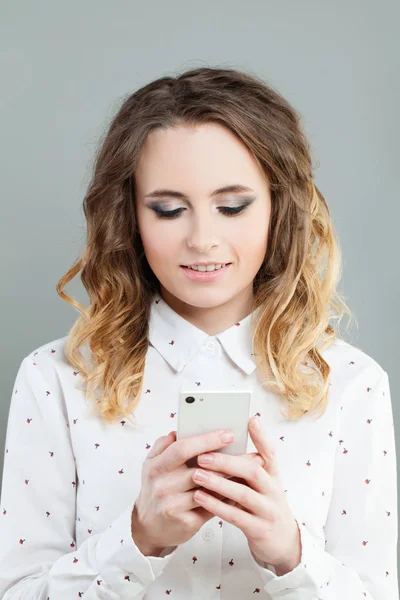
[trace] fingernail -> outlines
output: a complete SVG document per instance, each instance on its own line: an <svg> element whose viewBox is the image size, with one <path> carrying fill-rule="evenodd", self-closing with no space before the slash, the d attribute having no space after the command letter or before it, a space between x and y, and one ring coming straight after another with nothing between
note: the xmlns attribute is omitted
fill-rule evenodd
<svg viewBox="0 0 400 600"><path fill-rule="evenodd" d="M227 443L232 442L234 438L233 433L223 433L220 437L220 438L223 443Z"/></svg>
<svg viewBox="0 0 400 600"><path fill-rule="evenodd" d="M196 470L194 474L194 479L201 482L202 481L207 481L209 478L208 474L203 471L199 470Z"/></svg>
<svg viewBox="0 0 400 600"><path fill-rule="evenodd" d="M213 463L214 458L212 455L208 454L205 454L200 456L199 455L198 460L199 462L205 464L210 464L212 461Z"/></svg>
<svg viewBox="0 0 400 600"><path fill-rule="evenodd" d="M260 422L258 418L254 418L252 422L252 426L254 430L259 431L261 428Z"/></svg>

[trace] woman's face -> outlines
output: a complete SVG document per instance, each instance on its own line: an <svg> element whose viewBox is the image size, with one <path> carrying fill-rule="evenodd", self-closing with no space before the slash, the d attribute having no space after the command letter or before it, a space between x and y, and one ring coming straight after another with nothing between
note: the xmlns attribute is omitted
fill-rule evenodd
<svg viewBox="0 0 400 600"><path fill-rule="evenodd" d="M253 280L263 261L266 251L271 205L269 182L247 148L230 130L219 124L208 123L196 127L178 126L164 130L153 130L146 139L135 176L135 197L138 226L148 263L161 284L162 297L173 307L182 306L209 309L224 305L224 310L236 312L242 318L248 314L253 296ZM201 263L230 264L217 272L204 276L184 267ZM246 186L249 190L237 191L217 191L228 186Z"/></svg>

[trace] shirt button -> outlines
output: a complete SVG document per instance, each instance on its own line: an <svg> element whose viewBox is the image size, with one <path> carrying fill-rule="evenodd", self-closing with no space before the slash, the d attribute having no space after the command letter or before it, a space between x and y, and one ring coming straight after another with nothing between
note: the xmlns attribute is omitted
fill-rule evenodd
<svg viewBox="0 0 400 600"><path fill-rule="evenodd" d="M210 351L214 350L215 346L215 343L212 341L207 341L205 345L206 349Z"/></svg>
<svg viewBox="0 0 400 600"><path fill-rule="evenodd" d="M207 541L211 541L212 540L214 536L214 532L210 529L205 529L202 534L203 539Z"/></svg>

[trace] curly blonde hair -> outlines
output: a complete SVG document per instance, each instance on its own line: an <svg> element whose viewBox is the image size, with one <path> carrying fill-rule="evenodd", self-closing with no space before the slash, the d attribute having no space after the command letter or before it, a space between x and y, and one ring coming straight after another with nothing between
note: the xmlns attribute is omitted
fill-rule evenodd
<svg viewBox="0 0 400 600"><path fill-rule="evenodd" d="M57 294L80 312L65 342L64 355L81 375L87 400L93 401L93 412L109 422L121 417L131 418L140 399L148 341L148 325L152 300L160 290L159 283L147 262L137 225L134 197L134 177L142 146L151 130L184 124L195 125L212 122L222 124L237 135L250 151L269 179L271 192L271 214L266 255L253 284L253 309L259 308L253 322L253 351L263 383L282 397L287 419L296 420L319 407L321 415L327 406L330 367L321 354L339 335L339 324L345 313L354 318L337 288L342 268L340 250L326 201L314 183L310 148L302 129L299 115L281 95L257 76L232 69L204 67L187 71L175 77L163 77L151 82L127 97L112 120L95 156L93 172L83 204L87 225L87 242L85 250L56 285ZM80 272L91 303L87 308L63 292L63 287ZM80 349L84 343L90 348L90 360L86 361Z"/></svg>

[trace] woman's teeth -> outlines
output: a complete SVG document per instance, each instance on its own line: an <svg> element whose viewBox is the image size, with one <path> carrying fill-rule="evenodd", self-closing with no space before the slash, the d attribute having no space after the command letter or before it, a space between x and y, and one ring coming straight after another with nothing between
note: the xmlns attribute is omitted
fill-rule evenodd
<svg viewBox="0 0 400 600"><path fill-rule="evenodd" d="M223 264L219 264L207 265L208 266L203 265L195 266L190 266L186 267L189 268L193 270L205 272L206 271L212 271L220 269L222 267L226 266L227 263Z"/></svg>

